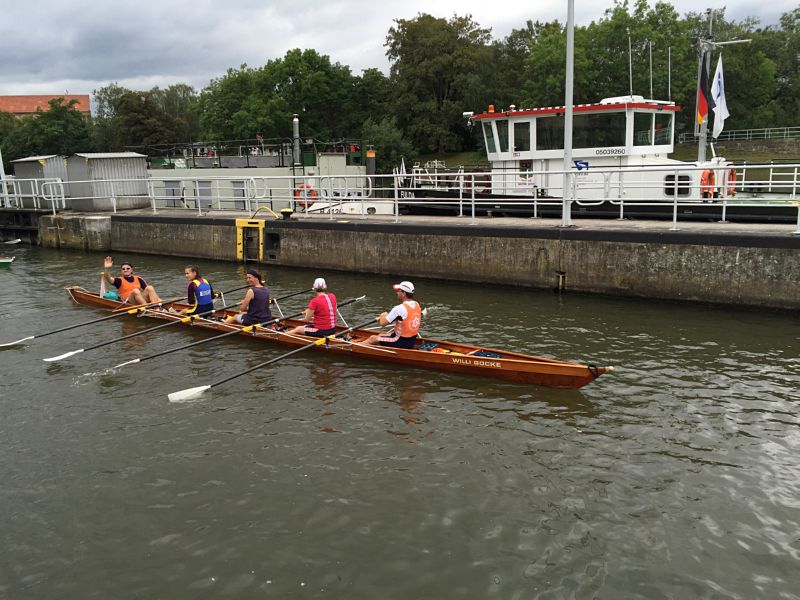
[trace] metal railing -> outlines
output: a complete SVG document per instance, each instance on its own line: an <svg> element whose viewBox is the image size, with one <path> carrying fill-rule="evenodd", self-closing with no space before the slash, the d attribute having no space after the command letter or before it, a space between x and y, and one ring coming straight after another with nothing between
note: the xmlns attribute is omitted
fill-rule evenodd
<svg viewBox="0 0 800 600"><path fill-rule="evenodd" d="M744 129L738 130L722 131L715 141L742 141L772 139L791 139L800 137L800 127L797 126L793 127L766 128L756 129ZM679 134L679 144L695 143L698 139L699 135L692 132L688 132Z"/></svg>
<svg viewBox="0 0 800 600"><path fill-rule="evenodd" d="M342 215L364 218L373 215L389 216L398 223L404 212L440 212L469 218L472 226L480 215L504 215L534 217L562 215L564 171L524 171L459 172L427 174L424 180L415 180L409 175L272 176L156 177L97 181L23 180L10 178L5 182L6 194L0 194L8 208L42 208L54 211L79 207L81 201L90 202L94 210L118 211L125 207L206 215L213 211L254 213L267 209L277 217L282 209L289 209L302 219L321 214L332 220ZM797 210L800 234L800 163L730 165L721 161L711 169L684 163L634 168L593 168L588 171L569 171L567 193L570 214L584 217L601 208L605 217L613 215L620 219L642 215L642 207L657 207L660 219L670 214L674 231L680 218L689 218L691 207L704 206L703 213L724 222L731 207L779 207L782 212ZM701 181L701 172L711 170L716 175L713 198L703 198L709 187ZM131 194L131 181L141 185L141 194Z"/></svg>

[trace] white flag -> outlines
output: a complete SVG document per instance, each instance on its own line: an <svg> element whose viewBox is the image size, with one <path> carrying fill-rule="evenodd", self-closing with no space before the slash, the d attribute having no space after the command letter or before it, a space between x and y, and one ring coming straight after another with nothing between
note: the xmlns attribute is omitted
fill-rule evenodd
<svg viewBox="0 0 800 600"><path fill-rule="evenodd" d="M725 96L723 70L722 61L722 57L720 54L714 77L711 92L712 99L715 105L713 109L715 116L713 128L713 137L717 138L722 131L724 126L724 121L730 116L727 108Z"/></svg>

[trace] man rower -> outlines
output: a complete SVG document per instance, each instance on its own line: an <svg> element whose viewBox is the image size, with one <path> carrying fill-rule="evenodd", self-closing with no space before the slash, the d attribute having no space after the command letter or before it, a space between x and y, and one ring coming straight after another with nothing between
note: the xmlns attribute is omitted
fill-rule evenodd
<svg viewBox="0 0 800 600"><path fill-rule="evenodd" d="M387 312L381 313L376 319L381 327L394 323L394 331L388 335L374 335L368 338L363 344L376 345L408 349L412 349L416 342L422 319L422 314L420 306L413 298L415 291L413 283L409 281L404 281L392 286L400 303Z"/></svg>
<svg viewBox="0 0 800 600"><path fill-rule="evenodd" d="M302 318L310 324L296 327L286 333L297 335L302 335L320 338L335 334L337 322L337 300L334 294L327 292L326 282L324 278L318 278L314 280L313 289L315 296L309 303Z"/></svg>
<svg viewBox="0 0 800 600"><path fill-rule="evenodd" d="M264 286L262 277L258 271L254 269L249 269L246 274L246 280L249 288L240 304L240 312L236 315L232 317L228 317L225 321L233 321L245 325L254 325L267 322L273 319L271 311L269 306L270 302L270 293L268 288Z"/></svg>
<svg viewBox="0 0 800 600"><path fill-rule="evenodd" d="M143 278L135 274L133 265L129 262L122 262L120 269L122 274L118 277L112 277L109 271L113 266L113 260L111 256L107 256L104 260L104 278L116 288L121 301L128 304L135 305L147 304L160 302L161 300L153 286L148 284Z"/></svg>
<svg viewBox="0 0 800 600"><path fill-rule="evenodd" d="M213 303L214 295L213 288L209 281L201 276L200 270L197 265L187 265L184 270L184 274L188 283L187 292L187 300L190 307L181 311L180 314L192 315L196 315L204 314L207 318L211 316L211 312L215 308Z"/></svg>

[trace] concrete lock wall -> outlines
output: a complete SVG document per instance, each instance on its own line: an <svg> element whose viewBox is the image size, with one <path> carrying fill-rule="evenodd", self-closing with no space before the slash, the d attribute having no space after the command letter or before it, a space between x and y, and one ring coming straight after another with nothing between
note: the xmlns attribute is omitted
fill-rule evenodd
<svg viewBox="0 0 800 600"><path fill-rule="evenodd" d="M68 248L95 251L108 251L111 247L111 223L110 216L79 215L70 216L58 215L39 216L39 242L42 246L56 248Z"/></svg>
<svg viewBox="0 0 800 600"><path fill-rule="evenodd" d="M553 239L530 237L503 237L405 233L388 234L383 232L312 230L282 232L280 264L299 267L341 269L354 271L533 287L615 295L795 309L800 308L800 264L796 248L678 243Z"/></svg>
<svg viewBox="0 0 800 600"><path fill-rule="evenodd" d="M236 260L236 228L233 219L166 219L154 217L150 219L144 218L118 220L113 218L111 222L111 236L113 250L130 252L224 260Z"/></svg>
<svg viewBox="0 0 800 600"><path fill-rule="evenodd" d="M800 309L800 238L791 236L685 234L668 232L566 230L555 228L506 228L370 223L307 222L293 221L266 221L265 234L280 237L280 250L270 264L319 270L334 270L508 285L635 297L708 302L748 306ZM237 229L233 218L138 216L63 216L40 218L40 240L46 246L104 251L108 250L237 261Z"/></svg>

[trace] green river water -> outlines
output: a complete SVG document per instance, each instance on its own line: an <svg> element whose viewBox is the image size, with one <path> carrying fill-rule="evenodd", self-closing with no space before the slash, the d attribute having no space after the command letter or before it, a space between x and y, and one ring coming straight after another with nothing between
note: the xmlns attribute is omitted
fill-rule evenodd
<svg viewBox="0 0 800 600"><path fill-rule="evenodd" d="M287 348L232 338L116 371L112 365L210 335L176 327L55 363L40 360L151 326L146 319L121 319L35 340L29 346L0 350L0 532L0 599L189 599L210 598L519 599L800 598L800 319L797 314L594 297L416 279L418 301L432 309L423 329L426 335L618 368L580 391L559 391L307 352L233 381L190 403L168 403L167 393L211 381L286 352ZM5 246L18 257L12 268L0 270L0 343L100 316L100 311L71 304L62 288L75 283L96 290L103 255ZM341 300L366 293L366 300L342 310L352 324L392 306L394 277L268 268L267 281L275 296L307 288L321 275ZM183 259L143 256L126 257L166 296L184 292ZM236 287L243 279L242 265L205 261L201 265L218 290ZM300 297L285 302L287 312L304 307Z"/></svg>

